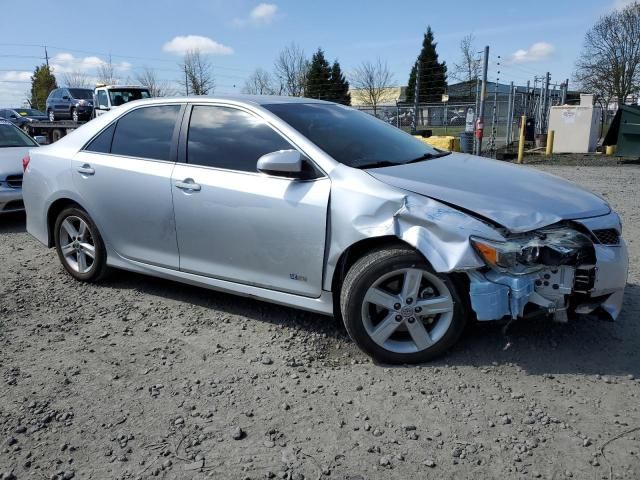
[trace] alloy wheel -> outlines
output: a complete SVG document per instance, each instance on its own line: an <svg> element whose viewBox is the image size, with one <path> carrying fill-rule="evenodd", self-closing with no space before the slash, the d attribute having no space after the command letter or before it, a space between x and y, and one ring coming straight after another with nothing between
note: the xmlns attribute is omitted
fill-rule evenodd
<svg viewBox="0 0 640 480"><path fill-rule="evenodd" d="M59 234L60 246L64 260L71 269L77 273L84 274L90 271L94 264L96 253L95 244L89 228L86 222L78 216L70 216L61 221Z"/></svg>
<svg viewBox="0 0 640 480"><path fill-rule="evenodd" d="M362 306L362 318L366 332L375 343L386 350L396 353L413 353L422 351L430 347L443 338L451 324L454 312L454 304L451 292L442 280L431 272L418 268L403 268L386 274L377 279L366 292Z"/></svg>

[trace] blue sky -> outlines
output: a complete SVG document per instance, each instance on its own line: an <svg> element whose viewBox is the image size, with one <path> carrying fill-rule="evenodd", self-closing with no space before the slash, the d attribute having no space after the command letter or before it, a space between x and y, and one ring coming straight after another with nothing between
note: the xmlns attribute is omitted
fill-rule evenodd
<svg viewBox="0 0 640 480"><path fill-rule="evenodd" d="M406 84L409 71L419 51L423 32L429 24L434 31L440 56L450 65L458 59L459 43L464 35L473 32L478 49L491 45L490 80L496 80L498 55L501 56L500 81L522 83L549 70L557 83L570 76L585 33L599 16L630 2L626 0L539 0L527 3L510 0L438 2L423 0L388 1L340 0L267 0L263 2L246 0L164 0L144 1L43 0L17 1L3 0L0 24L0 106L21 105L30 85L29 77L35 65L43 61L44 49L37 45L47 45L50 58L59 75L66 70L80 70L92 77L96 68L110 53L122 79L131 78L144 66L155 68L161 78L172 81L180 78L177 64L183 49L199 45L215 66L216 93L239 93L246 78L257 66L271 70L275 58L282 48L294 41L310 55L321 46L330 60L337 58L347 73L364 60L373 60L379 57L387 62L398 85Z"/></svg>

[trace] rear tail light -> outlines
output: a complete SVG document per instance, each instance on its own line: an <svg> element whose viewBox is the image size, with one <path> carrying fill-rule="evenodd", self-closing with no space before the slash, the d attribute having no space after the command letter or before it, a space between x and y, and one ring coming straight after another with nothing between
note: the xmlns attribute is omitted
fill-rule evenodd
<svg viewBox="0 0 640 480"><path fill-rule="evenodd" d="M23 172L26 172L26 168L27 169L30 162L30 156L27 154L22 160Z"/></svg>

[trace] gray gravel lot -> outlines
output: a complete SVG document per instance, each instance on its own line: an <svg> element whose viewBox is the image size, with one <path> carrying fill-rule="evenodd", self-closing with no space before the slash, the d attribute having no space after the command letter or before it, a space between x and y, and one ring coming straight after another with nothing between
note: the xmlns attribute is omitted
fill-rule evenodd
<svg viewBox="0 0 640 480"><path fill-rule="evenodd" d="M24 216L0 217L0 478L91 479L160 478L183 479L210 478L372 479L403 478L522 478L575 479L640 478L640 430L640 403L640 167L623 165L600 167L554 167L548 165L537 167L571 179L604 195L622 215L631 255L631 270L623 314L616 323L587 320L562 326L543 320L515 323L504 336L498 324L473 325L458 346L445 357L426 366L393 368L377 365L361 354L332 320L316 315L120 271L99 286L75 283L62 269L53 250L47 250L24 232Z"/></svg>

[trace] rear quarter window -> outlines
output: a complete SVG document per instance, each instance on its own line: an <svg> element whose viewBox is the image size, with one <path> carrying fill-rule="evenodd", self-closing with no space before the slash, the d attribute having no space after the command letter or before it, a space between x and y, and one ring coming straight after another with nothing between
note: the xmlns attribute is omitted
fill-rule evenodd
<svg viewBox="0 0 640 480"><path fill-rule="evenodd" d="M167 161L172 160L173 142L173 136L181 105L161 105L138 108L126 114L117 121L111 144L111 153L120 155Z"/></svg>
<svg viewBox="0 0 640 480"><path fill-rule="evenodd" d="M110 153L112 141L115 129L115 123L109 126L99 134L91 140L85 148L86 152L87 151L98 153Z"/></svg>

